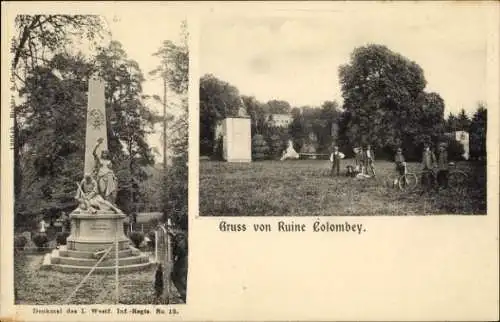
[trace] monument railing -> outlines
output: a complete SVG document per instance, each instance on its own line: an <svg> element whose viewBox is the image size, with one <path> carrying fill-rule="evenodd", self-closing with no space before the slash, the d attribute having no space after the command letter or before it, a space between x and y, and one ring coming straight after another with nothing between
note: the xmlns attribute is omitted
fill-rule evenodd
<svg viewBox="0 0 500 322"><path fill-rule="evenodd" d="M172 251L172 247L171 236L172 235L170 225L166 224L158 226L155 231L155 259L156 263L161 264L163 269L163 275L165 288L165 292L163 293L163 297L166 301L167 304L170 303L172 291L171 273L173 269Z"/></svg>

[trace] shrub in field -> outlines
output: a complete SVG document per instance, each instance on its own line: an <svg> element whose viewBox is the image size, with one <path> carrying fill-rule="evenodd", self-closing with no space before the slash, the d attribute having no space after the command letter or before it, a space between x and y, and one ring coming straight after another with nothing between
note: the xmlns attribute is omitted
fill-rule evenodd
<svg viewBox="0 0 500 322"><path fill-rule="evenodd" d="M256 134L252 139L252 159L255 160L263 160L267 158L269 152L269 148L263 136L259 134Z"/></svg>
<svg viewBox="0 0 500 322"><path fill-rule="evenodd" d="M68 236L69 236L69 233L65 232L60 232L56 234L56 240L59 245L66 245L66 241Z"/></svg>
<svg viewBox="0 0 500 322"><path fill-rule="evenodd" d="M277 134L275 134L270 136L268 141L270 142L270 156L274 159L278 159L280 158L282 153L286 148L286 142L284 142L281 136Z"/></svg>
<svg viewBox="0 0 500 322"><path fill-rule="evenodd" d="M23 250L26 245L28 241L26 237L24 236L16 236L14 239L14 245L15 249L22 250Z"/></svg>
<svg viewBox="0 0 500 322"><path fill-rule="evenodd" d="M39 250L47 246L48 240L48 238L46 234L40 233L36 233L38 234L33 235L32 239L33 243L37 246Z"/></svg>
<svg viewBox="0 0 500 322"><path fill-rule="evenodd" d="M139 248L144 239L144 233L135 231L131 233L130 233L129 237L133 243L136 248Z"/></svg>

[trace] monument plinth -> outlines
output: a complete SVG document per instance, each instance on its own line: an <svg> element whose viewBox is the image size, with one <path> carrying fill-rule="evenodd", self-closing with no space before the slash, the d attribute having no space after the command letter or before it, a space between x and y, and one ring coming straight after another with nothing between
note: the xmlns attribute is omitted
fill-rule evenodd
<svg viewBox="0 0 500 322"><path fill-rule="evenodd" d="M129 239L125 235L123 222L126 216L110 212L101 212L94 214L77 210L70 215L72 223L71 235L67 239L67 249L78 251L96 251L108 248L118 242L120 251L129 246Z"/></svg>
<svg viewBox="0 0 500 322"><path fill-rule="evenodd" d="M97 265L94 271L98 273L114 273L116 266L116 256L118 256L118 267L120 272L127 272L143 270L151 264L148 257L132 246L130 241L124 233L124 220L127 216L114 204L117 190L117 180L112 169L112 163L107 149L106 128L106 117L104 99L104 83L100 79L92 78L89 82L88 105L86 125L86 140L84 178L81 182L76 184L77 192L75 197L79 202L79 206L70 214L71 226L71 232L66 241L66 245L61 247L45 257L43 267L65 272L87 272ZM100 259L106 254L105 258L101 262Z"/></svg>
<svg viewBox="0 0 500 322"><path fill-rule="evenodd" d="M251 127L250 118L246 117L233 117L224 119L222 124L223 140L223 159L229 162L252 162L251 145Z"/></svg>

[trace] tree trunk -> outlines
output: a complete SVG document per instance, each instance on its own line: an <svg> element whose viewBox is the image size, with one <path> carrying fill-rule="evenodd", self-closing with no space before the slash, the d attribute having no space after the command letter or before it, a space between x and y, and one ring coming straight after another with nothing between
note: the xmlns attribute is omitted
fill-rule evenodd
<svg viewBox="0 0 500 322"><path fill-rule="evenodd" d="M13 70L15 70L19 61L22 49L23 49L29 36L30 31L31 31L40 20L41 16L40 15L36 15L33 20L29 26L24 27L22 35L19 43L15 50L15 56L13 62Z"/></svg>

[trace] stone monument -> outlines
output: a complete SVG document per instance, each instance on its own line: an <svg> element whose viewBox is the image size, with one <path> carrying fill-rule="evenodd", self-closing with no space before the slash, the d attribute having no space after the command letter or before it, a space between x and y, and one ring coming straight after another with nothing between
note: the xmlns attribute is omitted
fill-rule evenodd
<svg viewBox="0 0 500 322"><path fill-rule="evenodd" d="M104 96L104 82L95 77L89 80L88 105L87 110L84 179L75 185L76 194L75 199L79 201L79 206L70 214L71 226L71 232L67 240L67 244L47 255L44 261L44 267L49 267L55 270L66 272L87 272L96 264L104 253L111 248L105 259L101 261L94 271L99 272L114 272L116 260L116 244L118 244L119 270L123 272L143 270L151 264L148 257L133 247L124 232L124 220L126 216L115 204L117 185L117 180L112 168L112 161L107 150L107 139L106 116Z"/></svg>
<svg viewBox="0 0 500 322"><path fill-rule="evenodd" d="M250 118L243 107L240 107L238 114L234 117L225 118L222 122L220 131L222 136L223 153L223 159L229 162L252 162L251 139L251 122Z"/></svg>
<svg viewBox="0 0 500 322"><path fill-rule="evenodd" d="M463 155L462 155L465 160L469 160L470 154L469 135L469 133L465 131L457 131L453 134L455 134L455 140L462 144L464 151Z"/></svg>
<svg viewBox="0 0 500 322"><path fill-rule="evenodd" d="M280 159L281 161L289 159L299 159L300 156L299 155L295 150L293 146L293 141L291 140L289 140L287 149L284 151L283 152L281 159Z"/></svg>

